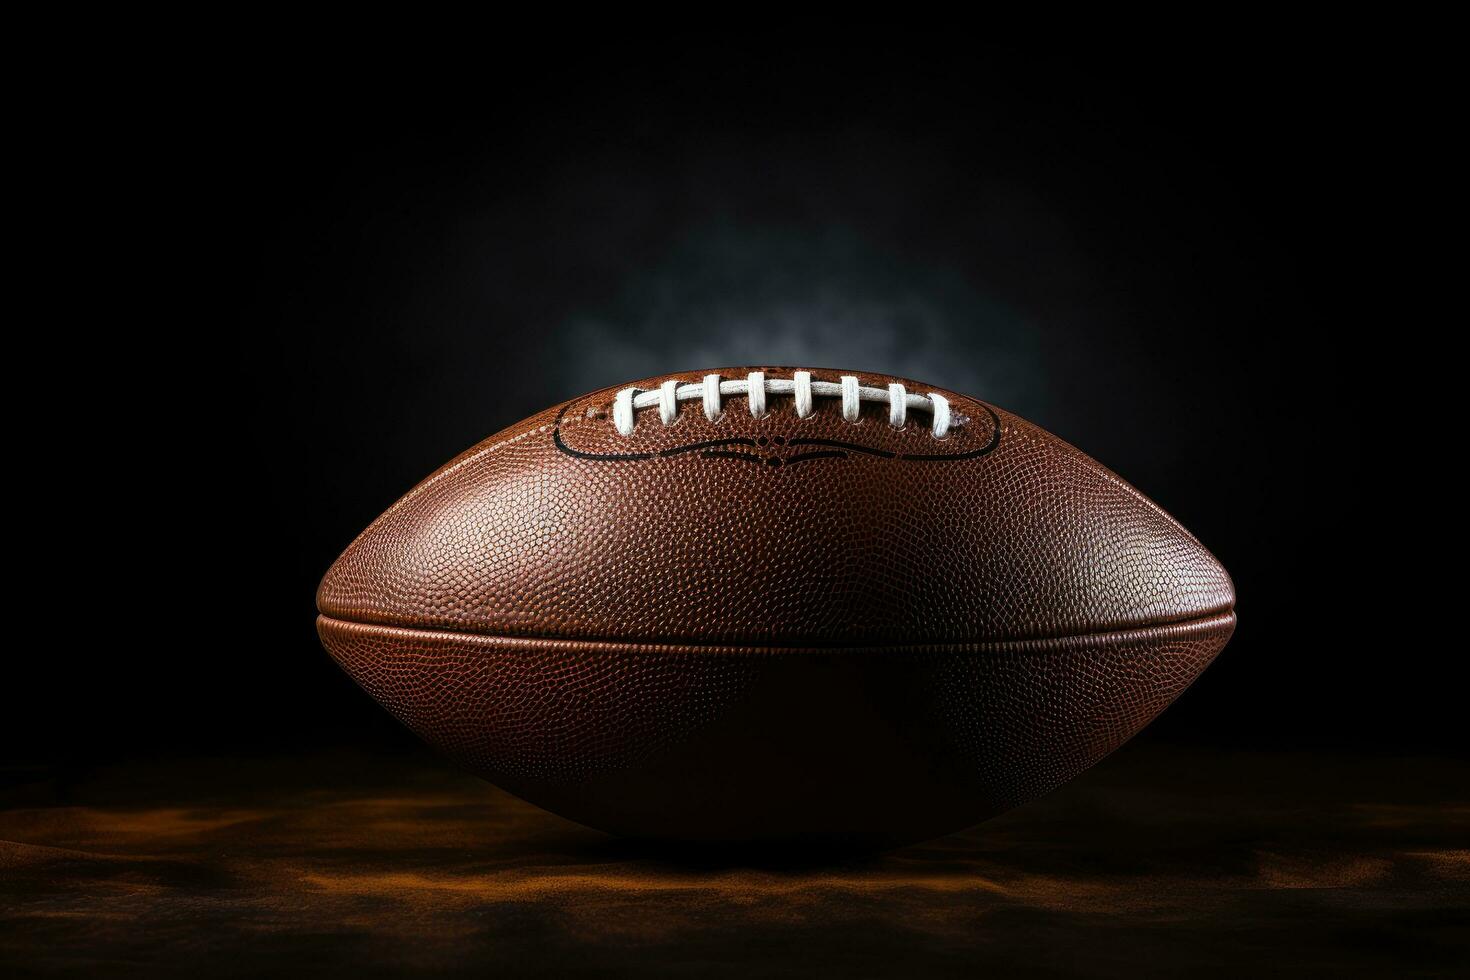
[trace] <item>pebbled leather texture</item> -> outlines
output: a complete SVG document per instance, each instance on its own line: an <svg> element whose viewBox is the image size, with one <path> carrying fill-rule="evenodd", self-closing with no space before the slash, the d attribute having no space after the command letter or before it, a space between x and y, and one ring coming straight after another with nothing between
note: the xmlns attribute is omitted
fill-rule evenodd
<svg viewBox="0 0 1470 980"><path fill-rule="evenodd" d="M729 396L712 423L697 402L681 402L674 424L662 425L657 408L639 410L631 437L616 432L610 410L619 385L555 407L484 441L428 477L361 534L327 573L318 593L322 642L348 673L423 738L514 793L587 825L631 835L713 840L813 837L899 843L953 830L1039 795L1097 761L1153 718L1209 664L1235 626L1231 579L1195 538L1132 487L1073 447L1003 410L944 390L960 424L938 440L920 411L895 430L883 405L864 402L858 422L843 419L840 399L816 398L811 416L799 419L790 396L768 395L766 415L753 419L744 396ZM813 369L814 381L854 373L874 388L899 380L914 395L939 389L885 376ZM758 368L731 368L644 379L639 389L715 373L735 380ZM766 378L792 378L792 368L766 367Z"/></svg>

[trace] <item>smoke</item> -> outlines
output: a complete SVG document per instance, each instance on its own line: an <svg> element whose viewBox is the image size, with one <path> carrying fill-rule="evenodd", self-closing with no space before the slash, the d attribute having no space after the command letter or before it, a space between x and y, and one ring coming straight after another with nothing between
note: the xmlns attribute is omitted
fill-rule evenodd
<svg viewBox="0 0 1470 980"><path fill-rule="evenodd" d="M687 234L660 262L632 275L606 306L572 316L554 332L566 391L578 392L644 376L750 364L838 368L903 376L1005 404L1034 402L1039 375L1036 332L1017 312L982 294L957 274L881 250L848 231L805 231L725 225Z"/></svg>

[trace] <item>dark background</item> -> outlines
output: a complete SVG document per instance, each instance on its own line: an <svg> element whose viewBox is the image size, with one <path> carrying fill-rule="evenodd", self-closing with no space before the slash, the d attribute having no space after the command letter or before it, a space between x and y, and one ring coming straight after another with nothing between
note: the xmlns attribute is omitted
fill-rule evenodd
<svg viewBox="0 0 1470 980"><path fill-rule="evenodd" d="M100 435L117 503L81 621L17 667L5 722L9 757L76 764L179 752L241 754L328 745L413 743L320 651L313 629L315 583L355 532L459 449L558 400L639 376L759 361L913 376L997 403L1064 437L1124 476L1192 529L1236 577L1241 627L1214 667L1143 737L1230 748L1271 746L1443 752L1453 745L1464 664L1413 635L1379 636L1387 589L1361 545L1383 534L1360 493L1362 416L1374 410L1347 387L1340 359L1354 311L1342 259L1365 176L1344 161L1351 66L1330 62L1308 41L1220 37L1205 47L1000 51L928 43L758 53L715 48L650 59L622 51L426 74L375 60L312 69L266 61L178 83L154 124L129 131L118 192L144 204L138 245L168 239L170 261L149 280L183 299L185 320L154 336L154 369L119 409L148 419L125 440Z"/></svg>

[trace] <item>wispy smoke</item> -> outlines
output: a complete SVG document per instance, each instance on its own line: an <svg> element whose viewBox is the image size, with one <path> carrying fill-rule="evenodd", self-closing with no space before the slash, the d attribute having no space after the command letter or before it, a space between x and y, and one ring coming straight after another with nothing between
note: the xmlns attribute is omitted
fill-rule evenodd
<svg viewBox="0 0 1470 980"><path fill-rule="evenodd" d="M634 275L605 307L575 315L555 333L567 391L582 391L642 376L730 365L765 364L841 368L904 376L1006 404L1033 401L1038 369L1037 333L1018 314L985 296L952 271L924 266L873 246L845 231L814 234L765 228L721 226L690 234L660 263Z"/></svg>

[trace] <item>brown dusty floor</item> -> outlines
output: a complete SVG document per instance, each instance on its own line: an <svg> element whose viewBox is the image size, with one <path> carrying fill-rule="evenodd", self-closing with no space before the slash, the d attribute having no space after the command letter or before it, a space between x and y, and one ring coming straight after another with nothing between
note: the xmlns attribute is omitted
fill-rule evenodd
<svg viewBox="0 0 1470 980"><path fill-rule="evenodd" d="M1215 754L1133 746L1053 796L960 835L873 858L831 864L670 854L622 843L552 817L426 755L174 762L115 767L61 788L44 773L8 771L0 795L0 974L201 975L343 971L364 975L422 972L487 975L599 975L640 972L687 976L1013 976L1470 975L1470 766L1451 760Z"/></svg>

